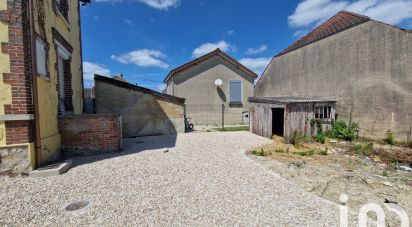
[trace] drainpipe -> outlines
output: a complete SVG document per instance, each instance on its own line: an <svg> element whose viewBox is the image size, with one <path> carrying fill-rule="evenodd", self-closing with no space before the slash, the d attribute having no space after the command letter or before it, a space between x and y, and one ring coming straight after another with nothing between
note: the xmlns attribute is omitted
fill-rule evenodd
<svg viewBox="0 0 412 227"><path fill-rule="evenodd" d="M40 124L39 119L40 115L39 110L38 91L37 80L37 72L36 47L36 37L35 32L34 15L34 11L33 0L29 0L28 3L29 22L30 26L30 40L31 62L32 84L32 94L34 110L35 135L35 151L36 169L41 166L41 147L40 128Z"/></svg>

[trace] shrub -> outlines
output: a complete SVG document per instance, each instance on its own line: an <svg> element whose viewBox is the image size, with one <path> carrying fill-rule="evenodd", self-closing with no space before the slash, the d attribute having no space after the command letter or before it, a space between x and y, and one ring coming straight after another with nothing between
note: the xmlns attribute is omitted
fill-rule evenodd
<svg viewBox="0 0 412 227"><path fill-rule="evenodd" d="M315 138L315 140L319 143L324 144L326 140L326 135L322 133L318 133Z"/></svg>
<svg viewBox="0 0 412 227"><path fill-rule="evenodd" d="M352 123L349 125L347 125L343 120L339 121L332 122L332 128L330 132L329 131L329 136L333 138L342 139L348 141L353 141L357 136L359 129L358 125L356 123Z"/></svg>
<svg viewBox="0 0 412 227"><path fill-rule="evenodd" d="M291 138L290 139L290 143L294 145L296 147L301 147L302 145L310 140L309 138L300 132L298 131L294 131Z"/></svg>
<svg viewBox="0 0 412 227"><path fill-rule="evenodd" d="M288 150L281 148L277 148L273 151L276 153L288 153Z"/></svg>
<svg viewBox="0 0 412 227"><path fill-rule="evenodd" d="M385 142L390 145L394 145L395 144L394 137L394 136L390 129L388 130L387 130Z"/></svg>

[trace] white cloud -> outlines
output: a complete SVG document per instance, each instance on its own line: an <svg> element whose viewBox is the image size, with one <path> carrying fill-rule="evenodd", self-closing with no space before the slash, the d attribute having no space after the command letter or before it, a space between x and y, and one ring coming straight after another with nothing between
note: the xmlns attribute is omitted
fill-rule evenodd
<svg viewBox="0 0 412 227"><path fill-rule="evenodd" d="M206 43L201 45L194 50L192 54L194 58L195 57L199 57L206 54L211 52L217 49L218 48L225 52L231 52L229 51L235 52L237 48L236 47L236 46L230 44L223 40L215 43Z"/></svg>
<svg viewBox="0 0 412 227"><path fill-rule="evenodd" d="M170 8L176 8L179 6L180 2L180 0L138 0L138 1L146 4L147 5L156 9L163 10L167 10Z"/></svg>
<svg viewBox="0 0 412 227"><path fill-rule="evenodd" d="M396 25L412 18L412 0L344 0L346 1L338 0L305 0L299 3L293 14L288 17L288 23L291 28L299 28L312 27L320 24L341 10L351 11L363 15L365 15L377 20Z"/></svg>
<svg viewBox="0 0 412 227"><path fill-rule="evenodd" d="M232 35L236 32L233 30L228 30L227 33L228 35Z"/></svg>
<svg viewBox="0 0 412 227"><path fill-rule="evenodd" d="M156 50L144 49L139 49L141 50L137 50L126 53L119 56L112 55L111 58L112 59L124 64L133 64L142 67L156 67L165 69L169 67L169 65L164 62L160 59L168 57L160 51Z"/></svg>
<svg viewBox="0 0 412 227"><path fill-rule="evenodd" d="M245 53L245 54L250 55L261 53L267 50L268 48L268 46L266 45L261 45L261 46L254 48L248 48L246 52Z"/></svg>
<svg viewBox="0 0 412 227"><path fill-rule="evenodd" d="M162 91L166 88L166 84L162 83L163 84L159 84L158 83L157 88L159 92L164 92Z"/></svg>
<svg viewBox="0 0 412 227"><path fill-rule="evenodd" d="M104 76L109 76L111 75L111 71L105 66L100 64L89 62L85 61L87 62L83 62L83 77L86 82L93 84L94 80L94 74L96 74ZM88 85L87 83L85 84Z"/></svg>
<svg viewBox="0 0 412 227"><path fill-rule="evenodd" d="M239 62L247 67L256 73L256 74L261 75L269 64L272 58L242 58L244 59L240 59Z"/></svg>
<svg viewBox="0 0 412 227"><path fill-rule="evenodd" d="M124 18L124 22L129 25L131 26L135 26L135 25L131 20L126 18L125 20Z"/></svg>

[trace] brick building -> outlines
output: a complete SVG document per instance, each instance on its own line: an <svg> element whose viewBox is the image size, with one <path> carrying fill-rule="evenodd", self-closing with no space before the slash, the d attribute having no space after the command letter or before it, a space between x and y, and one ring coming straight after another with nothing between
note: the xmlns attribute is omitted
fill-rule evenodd
<svg viewBox="0 0 412 227"><path fill-rule="evenodd" d="M80 19L80 5L91 1L89 0L53 0L49 1L37 0L1 0L0 5L0 125L0 172L25 172L38 166L58 158L60 154L61 143L58 128L58 115L82 114L83 110L83 87Z"/></svg>

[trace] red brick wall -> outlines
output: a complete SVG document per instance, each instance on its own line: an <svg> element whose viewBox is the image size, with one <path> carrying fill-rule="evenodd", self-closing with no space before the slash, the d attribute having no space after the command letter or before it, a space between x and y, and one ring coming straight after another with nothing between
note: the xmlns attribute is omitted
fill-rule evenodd
<svg viewBox="0 0 412 227"><path fill-rule="evenodd" d="M77 115L73 116L63 116L59 117L59 130L61 137L61 141L63 154L67 156L94 153L119 151L121 148L121 127L120 116L116 115Z"/></svg>
<svg viewBox="0 0 412 227"><path fill-rule="evenodd" d="M10 73L3 73L3 82L11 85L12 104L4 105L5 114L32 114L34 111L32 100L32 89L31 85L32 77L30 63L31 65L30 47L29 24L27 6L27 1L24 0L7 1L7 10L0 11L0 21L7 23L8 27L9 43L1 43L1 52L9 55L10 62L6 63L2 62L2 64L10 64ZM32 121L20 121L16 122L6 122L6 144L14 144L32 142L34 129Z"/></svg>

